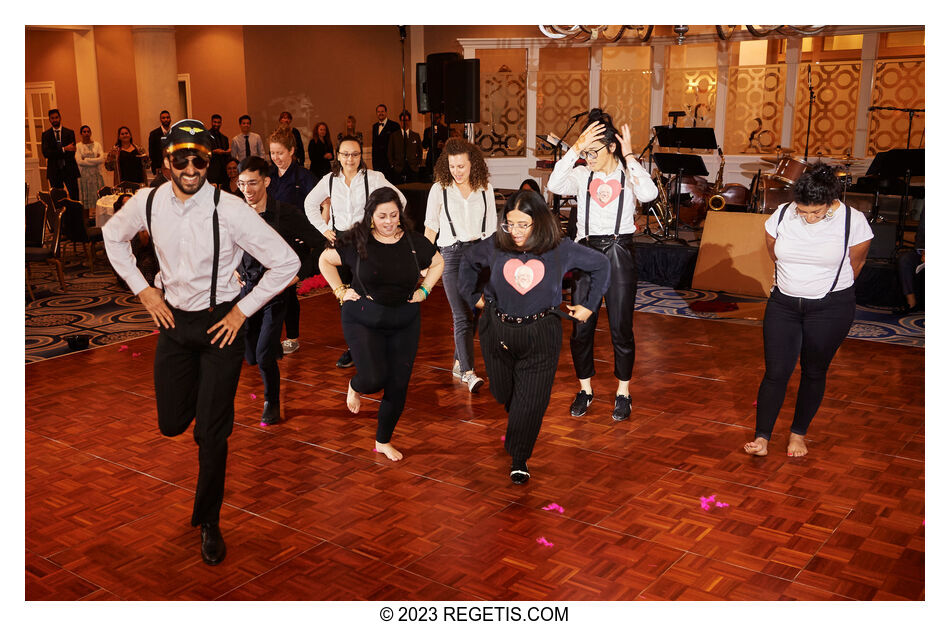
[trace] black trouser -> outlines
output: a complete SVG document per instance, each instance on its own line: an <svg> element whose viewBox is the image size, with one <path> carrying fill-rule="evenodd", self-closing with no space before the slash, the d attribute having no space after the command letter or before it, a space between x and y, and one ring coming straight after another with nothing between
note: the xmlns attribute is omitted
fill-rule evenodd
<svg viewBox="0 0 950 626"><path fill-rule="evenodd" d="M264 385L266 402L276 405L279 402L280 388L280 375L278 361L283 355L280 338L285 312L285 300L279 294L246 321L245 358L249 364L258 366Z"/></svg>
<svg viewBox="0 0 950 626"><path fill-rule="evenodd" d="M297 292L296 285L291 285L285 289L282 295L284 302L284 314L285 312L284 322L286 325L286 335L287 339L298 339L300 333L299 329L300 323L300 306Z"/></svg>
<svg viewBox="0 0 950 626"><path fill-rule="evenodd" d="M540 430L543 416L548 406L561 347L562 330L560 320L556 315L550 314L533 322L518 324L500 321L490 304L479 318L478 327L481 348L492 395L508 411L508 424L505 437L505 448L515 463L525 462L531 455Z"/></svg>
<svg viewBox="0 0 950 626"><path fill-rule="evenodd" d="M756 417L756 437L770 439L776 419L784 401L788 381L799 359L801 364L801 376L791 433L804 436L822 401L828 368L837 350L848 334L855 315L855 290L853 286L843 290L834 292L821 299L796 298L781 293L777 287L773 288L764 316L763 331L766 371L758 391Z"/></svg>
<svg viewBox="0 0 950 626"><path fill-rule="evenodd" d="M80 179L59 173L49 179L50 189L65 187L68 192L69 197L74 200L80 201L78 181Z"/></svg>
<svg viewBox="0 0 950 626"><path fill-rule="evenodd" d="M176 436L183 433L194 420L193 436L198 446L199 470L191 525L218 522L223 499L228 445L227 441L233 427L234 399L240 375L245 332L243 326L232 343L222 348L211 344L212 335L206 331L225 316L235 303L218 304L213 311L186 312L169 307L174 315L175 328L160 328L154 363L154 377L159 429L164 436Z"/></svg>
<svg viewBox="0 0 950 626"><path fill-rule="evenodd" d="M631 380L635 357L635 342L633 330L633 315L636 297L638 273L632 235L621 235L616 239L612 236L593 236L578 242L606 254L610 264L610 282L604 297L614 353L614 375L619 381ZM574 325L570 343L575 372L578 379L592 378L595 372L593 353L594 336L601 303L598 301L586 323ZM572 304L578 304L585 300L589 291L591 279L589 274L581 272L574 282L572 289Z"/></svg>
<svg viewBox="0 0 950 626"><path fill-rule="evenodd" d="M384 390L379 408L376 441L380 443L388 443L404 407L409 382L420 335L420 316L418 303L407 303L396 306L384 306L364 297L356 301L345 301L342 307L342 323L343 333L356 367L356 375L350 380L350 385L356 393L369 394Z"/></svg>

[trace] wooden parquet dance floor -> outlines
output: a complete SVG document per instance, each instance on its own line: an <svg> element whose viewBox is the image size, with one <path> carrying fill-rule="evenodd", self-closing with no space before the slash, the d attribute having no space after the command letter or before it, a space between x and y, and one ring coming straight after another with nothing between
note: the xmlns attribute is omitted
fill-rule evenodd
<svg viewBox="0 0 950 626"><path fill-rule="evenodd" d="M798 376L795 372L768 457L752 459L740 450L753 433L755 393L763 370L760 327L638 313L633 417L619 425L611 420L614 386L606 314L599 321L594 403L585 418L570 418L568 408L576 390L566 332L558 376L525 486L510 484L503 443L505 415L486 389L473 396L451 379L451 320L445 296L439 288L423 308L423 334L406 408L392 442L407 456L396 464L373 452L375 401L368 397L357 417L344 408L348 371L333 367L343 345L336 302L329 293L302 301L301 350L281 361L284 423L267 429L258 426L264 396L257 369L245 365L238 391L221 527L229 549L223 564L208 568L199 557L199 533L189 525L198 454L190 432L172 440L161 436L156 425L152 377L155 336L87 351L26 366L25 597L29 600L924 600L924 350L847 339L830 369L825 401L808 434L809 456L791 460L784 452ZM700 506L710 495L729 506Z"/></svg>

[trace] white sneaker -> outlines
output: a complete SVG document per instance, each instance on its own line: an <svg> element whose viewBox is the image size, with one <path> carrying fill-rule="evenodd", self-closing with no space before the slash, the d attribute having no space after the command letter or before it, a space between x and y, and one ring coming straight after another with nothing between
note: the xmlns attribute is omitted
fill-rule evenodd
<svg viewBox="0 0 950 626"><path fill-rule="evenodd" d="M472 393L476 393L484 383L483 379L479 377L473 371L462 375L460 379L460 382L467 385L470 392Z"/></svg>
<svg viewBox="0 0 950 626"><path fill-rule="evenodd" d="M457 379L461 379L462 375L460 368L460 363L456 362L452 369L452 376Z"/></svg>
<svg viewBox="0 0 950 626"><path fill-rule="evenodd" d="M299 343L297 339L287 339L281 342L283 354L290 354L297 351L299 348Z"/></svg>

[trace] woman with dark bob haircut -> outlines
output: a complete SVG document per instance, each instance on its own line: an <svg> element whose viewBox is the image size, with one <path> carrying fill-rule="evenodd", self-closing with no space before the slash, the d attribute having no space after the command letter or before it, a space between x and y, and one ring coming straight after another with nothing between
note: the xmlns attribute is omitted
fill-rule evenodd
<svg viewBox="0 0 950 626"><path fill-rule="evenodd" d="M419 233L414 232L404 211L402 199L396 190L383 186L370 193L362 219L341 235L335 247L324 250L319 259L319 268L341 304L343 332L357 370L349 384L346 403L351 412L357 413L361 405L360 395L384 391L377 415L378 423L375 440L375 451L384 454L394 462L404 457L391 443L391 437L404 406L420 333L420 303L426 299L442 273L443 261L435 246ZM345 264L352 274L352 286L341 281L339 269ZM429 268L421 285L419 280L422 268Z"/></svg>
<svg viewBox="0 0 950 626"><path fill-rule="evenodd" d="M864 264L873 234L863 214L838 200L843 189L834 169L821 164L800 177L793 188L794 201L778 208L765 223L767 249L776 266L775 281L766 308L763 324L764 353L766 370L757 393L755 439L743 446L748 455L765 456L776 420L785 398L787 384L798 360L801 365L801 376L787 448L788 456L801 457L807 454L804 436L823 399L827 371L835 354L851 328L856 308L854 282Z"/></svg>
<svg viewBox="0 0 950 626"><path fill-rule="evenodd" d="M504 447L512 459L509 477L516 484L523 484L530 476L526 463L532 453L550 397L562 341L560 317L569 317L560 308L563 275L574 268L589 273L592 284L585 301L567 306L570 318L585 324L607 289L610 273L608 259L602 254L562 237L557 220L539 195L532 191L518 191L507 199L498 233L466 249L459 267L459 290L469 305L485 310L478 323L481 348L492 395L509 413ZM477 288L477 279L482 268L490 268L491 277L483 292Z"/></svg>

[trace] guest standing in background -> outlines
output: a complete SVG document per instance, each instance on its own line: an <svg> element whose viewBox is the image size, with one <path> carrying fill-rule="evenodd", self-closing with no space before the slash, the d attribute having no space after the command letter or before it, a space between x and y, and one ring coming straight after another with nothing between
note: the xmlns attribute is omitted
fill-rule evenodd
<svg viewBox="0 0 950 626"><path fill-rule="evenodd" d="M390 182L394 182L392 169L388 158L389 138L391 134L399 131L399 124L387 118L387 108L385 104L379 104L376 109L378 121L372 125L372 159L373 169L383 174Z"/></svg>
<svg viewBox="0 0 950 626"><path fill-rule="evenodd" d="M118 128L116 143L106 157L105 168L114 172L113 186L117 186L121 182L131 182L143 185L146 181L146 173L144 161L147 156L143 149L135 145L131 131L126 125Z"/></svg>
<svg viewBox="0 0 950 626"><path fill-rule="evenodd" d="M229 181L226 169L226 164L231 157L230 144L226 135L221 131L222 121L222 116L214 113L211 117L211 123L208 131L214 147L212 151L211 161L208 172L208 180L214 184L223 185Z"/></svg>
<svg viewBox="0 0 950 626"><path fill-rule="evenodd" d="M401 184L418 181L419 171L422 162L422 155L421 140L418 134L410 128L411 116L409 112L404 110L399 115L401 129L389 136L388 158L393 174L395 184Z"/></svg>
<svg viewBox="0 0 950 626"><path fill-rule="evenodd" d="M94 215L99 191L105 185L100 169L105 160L105 154L101 145L91 139L91 128L84 124L80 129L81 140L77 147L76 155L80 173L80 190L83 205L88 215Z"/></svg>
<svg viewBox="0 0 950 626"><path fill-rule="evenodd" d="M294 158L301 166L305 165L305 157L304 146L301 135L298 129L292 126L293 116L289 111L284 111L280 113L278 121L278 128L286 129L293 133L294 145Z"/></svg>
<svg viewBox="0 0 950 626"><path fill-rule="evenodd" d="M226 176L227 180L221 187L223 191L236 195L242 198L244 197L239 187L239 162L231 156L228 160L225 166Z"/></svg>
<svg viewBox="0 0 950 626"><path fill-rule="evenodd" d="M313 129L313 136L308 145L308 153L310 160L310 171L318 181L324 176L331 171L331 167L333 159L334 150L327 124L323 122L318 122Z"/></svg>
<svg viewBox="0 0 950 626"><path fill-rule="evenodd" d="M431 176L434 167L449 136L449 129L442 121L442 113L434 113L432 125L426 127L423 133L423 138L422 147L426 150L425 163L427 174ZM433 133L435 139L433 142Z"/></svg>
<svg viewBox="0 0 950 626"><path fill-rule="evenodd" d="M251 131L252 120L250 116L246 114L239 117L240 133L231 139L231 154L239 162L250 156L258 156L267 160L267 153L260 135Z"/></svg>
<svg viewBox="0 0 950 626"><path fill-rule="evenodd" d="M156 176L162 166L163 140L170 131L171 119L170 113L166 110L160 111L160 126L154 129L149 133L148 140L148 153L152 174Z"/></svg>
<svg viewBox="0 0 950 626"><path fill-rule="evenodd" d="M79 199L78 179L80 174L76 161L76 143L74 131L61 125L62 118L59 109L49 109L48 118L52 127L43 132L41 140L41 151L47 162L47 177L50 188L66 188L71 198Z"/></svg>
<svg viewBox="0 0 950 626"><path fill-rule="evenodd" d="M352 115L348 115L345 120L344 131L337 136L338 143L342 141L346 136L357 138L361 145L363 144L363 133L356 128L356 118Z"/></svg>

